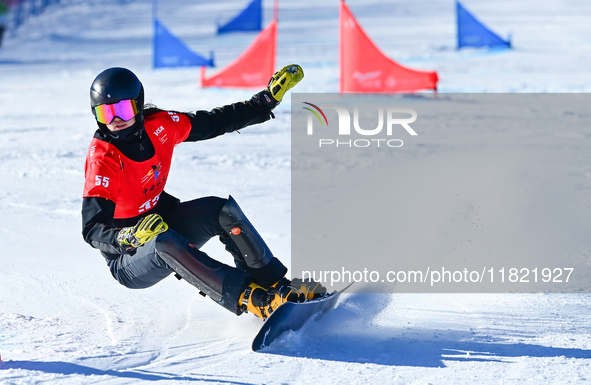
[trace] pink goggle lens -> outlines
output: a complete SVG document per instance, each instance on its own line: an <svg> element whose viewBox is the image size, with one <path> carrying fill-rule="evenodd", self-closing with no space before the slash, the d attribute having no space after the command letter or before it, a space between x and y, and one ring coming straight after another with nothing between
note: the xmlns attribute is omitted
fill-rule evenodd
<svg viewBox="0 0 591 385"><path fill-rule="evenodd" d="M119 102L112 104L105 104L94 107L95 114L98 122L105 124L110 124L116 116L125 121L132 119L139 111L135 100L123 100Z"/></svg>

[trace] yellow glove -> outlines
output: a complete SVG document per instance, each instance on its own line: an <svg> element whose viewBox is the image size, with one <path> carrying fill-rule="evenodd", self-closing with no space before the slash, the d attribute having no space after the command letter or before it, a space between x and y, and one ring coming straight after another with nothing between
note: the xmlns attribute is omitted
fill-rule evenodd
<svg viewBox="0 0 591 385"><path fill-rule="evenodd" d="M168 225L163 220L161 216L157 214L150 214L142 219L133 227L125 227L120 230L117 236L117 241L124 251L129 251L141 246L151 240L159 234L168 230Z"/></svg>
<svg viewBox="0 0 591 385"><path fill-rule="evenodd" d="M286 91L290 90L292 88L303 79L304 75L303 69L298 64L292 64L284 67L273 75L268 85L268 89L272 96L277 102L281 102Z"/></svg>

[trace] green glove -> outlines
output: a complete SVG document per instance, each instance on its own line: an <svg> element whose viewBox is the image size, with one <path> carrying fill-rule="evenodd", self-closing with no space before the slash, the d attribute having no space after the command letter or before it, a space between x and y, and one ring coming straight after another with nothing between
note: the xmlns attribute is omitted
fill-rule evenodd
<svg viewBox="0 0 591 385"><path fill-rule="evenodd" d="M130 251L143 245L147 242L151 240L159 234L168 230L168 225L163 220L161 216L157 214L150 214L139 221L135 226L122 228L117 235L117 241L123 250Z"/></svg>
<svg viewBox="0 0 591 385"><path fill-rule="evenodd" d="M295 63L284 67L273 75L268 85L268 89L272 96L277 102L281 102L285 93L292 88L303 79L304 73L301 67Z"/></svg>

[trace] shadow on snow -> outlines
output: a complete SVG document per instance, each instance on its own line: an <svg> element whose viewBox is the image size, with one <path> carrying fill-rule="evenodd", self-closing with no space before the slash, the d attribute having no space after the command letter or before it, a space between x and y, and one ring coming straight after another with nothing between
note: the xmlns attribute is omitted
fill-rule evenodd
<svg viewBox="0 0 591 385"><path fill-rule="evenodd" d="M355 294L350 296L336 309L329 313L321 320L307 324L304 328L297 332L288 332L270 346L260 351L263 353L337 361L398 366L429 367L445 367L444 361L475 362L506 362L518 357L533 357L546 358L550 357L581 358L591 359L591 350L551 347L532 344L507 342L503 337L479 336L469 331L447 330L406 327L380 326L372 323L380 311L389 306L388 294Z"/></svg>
<svg viewBox="0 0 591 385"><path fill-rule="evenodd" d="M193 381L219 383L241 385L250 385L250 383L231 381L218 378L208 378L188 376L176 376L171 374L151 372L143 370L103 370L77 364L66 362L20 361L7 361L5 362L0 362L0 370L15 369L19 369L33 371L37 371L49 374L70 375L97 376L108 376L122 378L134 379L144 381L159 381L163 380L184 381L188 382Z"/></svg>

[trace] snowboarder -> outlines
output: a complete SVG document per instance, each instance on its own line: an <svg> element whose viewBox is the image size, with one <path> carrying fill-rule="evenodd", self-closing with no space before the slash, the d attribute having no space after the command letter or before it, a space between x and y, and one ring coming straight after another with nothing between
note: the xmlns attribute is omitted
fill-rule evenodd
<svg viewBox="0 0 591 385"><path fill-rule="evenodd" d="M190 113L162 110L152 105L144 105L144 87L134 73L124 68L109 68L98 75L90 87L91 109L98 125L87 154L82 208L83 234L85 241L102 253L113 277L124 286L138 289L152 286L172 273L194 285L205 295L235 314L250 312L264 319L283 302L310 299L320 295L324 288L320 284L285 277L287 269L273 254L233 198L206 197L183 202L164 191L170 168L174 146L180 143L204 140L272 119L272 110L282 101L283 95L303 78L303 71L299 65L288 65L273 75L267 88L257 93L249 100L205 111ZM236 267L227 265L213 259L199 249L213 236L217 236L233 256Z"/></svg>

